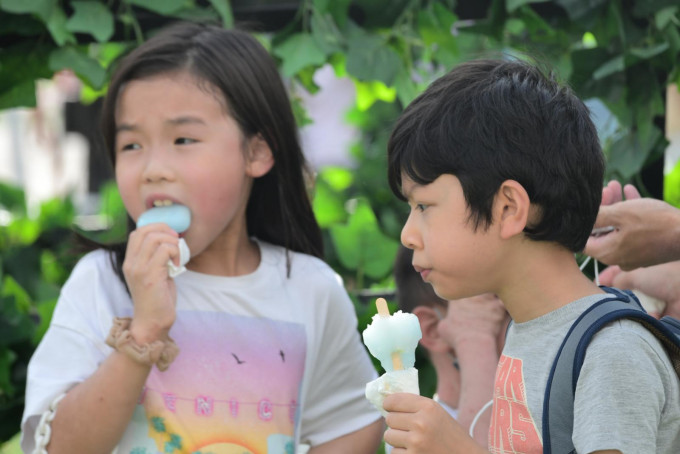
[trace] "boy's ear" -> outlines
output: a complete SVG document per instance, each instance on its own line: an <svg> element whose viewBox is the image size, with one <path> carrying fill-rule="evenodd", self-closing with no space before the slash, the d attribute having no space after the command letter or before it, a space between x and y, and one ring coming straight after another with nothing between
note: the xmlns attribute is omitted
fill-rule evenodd
<svg viewBox="0 0 680 454"><path fill-rule="evenodd" d="M432 307L424 306L418 306L413 309L412 313L417 316L420 324L422 335L420 342L421 345L431 352L447 352L452 349L450 347L439 334L437 327L440 320Z"/></svg>
<svg viewBox="0 0 680 454"><path fill-rule="evenodd" d="M246 174L253 178L258 178L268 173L273 166L275 161L271 150L268 144L259 133L248 140L248 161L246 165Z"/></svg>
<svg viewBox="0 0 680 454"><path fill-rule="evenodd" d="M501 185L496 195L494 202L494 218L499 220L499 225L501 238L508 239L516 235L521 234L527 225L531 211L531 203L528 194L522 185L516 181L512 180L506 180Z"/></svg>

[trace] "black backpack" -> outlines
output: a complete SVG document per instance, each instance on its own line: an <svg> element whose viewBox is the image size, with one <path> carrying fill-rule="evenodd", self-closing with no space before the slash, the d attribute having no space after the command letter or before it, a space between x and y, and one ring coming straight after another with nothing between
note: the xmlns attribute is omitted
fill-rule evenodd
<svg viewBox="0 0 680 454"><path fill-rule="evenodd" d="M593 336L605 325L619 319L625 318L638 321L657 337L664 346L680 379L680 320L667 316L659 320L646 313L636 296L631 292L601 286L603 290L610 294L616 295L602 300L592 306L575 321L559 349L550 372L543 402L543 454L568 454L576 452L572 442L574 396L579 375L584 360L586 349Z"/></svg>

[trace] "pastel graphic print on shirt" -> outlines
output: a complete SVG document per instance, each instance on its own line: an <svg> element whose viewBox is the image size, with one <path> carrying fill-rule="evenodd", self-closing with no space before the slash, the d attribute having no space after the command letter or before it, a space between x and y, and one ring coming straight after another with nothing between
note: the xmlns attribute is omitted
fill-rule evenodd
<svg viewBox="0 0 680 454"><path fill-rule="evenodd" d="M532 454L539 454L543 452L542 442L528 407L525 391L525 385L522 368L522 360L501 355L496 373L493 409L489 435L489 449L492 454L523 453Z"/></svg>
<svg viewBox="0 0 680 454"><path fill-rule="evenodd" d="M154 368L148 379L133 418L119 446L118 454L185 454L293 454L295 431L299 420L298 403L305 362L306 340L304 325L264 318L244 317L212 312L183 312L170 332L180 348L180 354L165 373Z"/></svg>

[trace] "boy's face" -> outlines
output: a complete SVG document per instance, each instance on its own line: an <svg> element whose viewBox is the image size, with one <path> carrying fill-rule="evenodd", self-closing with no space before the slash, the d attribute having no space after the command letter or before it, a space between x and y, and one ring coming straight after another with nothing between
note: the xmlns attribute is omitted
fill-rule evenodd
<svg viewBox="0 0 680 454"><path fill-rule="evenodd" d="M475 231L472 223L468 222L469 212L459 179L452 174L443 174L427 186L418 184L402 173L402 190L411 209L407 221L402 230L401 241L407 247L413 250L413 265L420 274L424 281L431 283L437 294L444 299L458 299L495 291L495 270L497 269L499 240L494 222L486 229L480 227Z"/></svg>

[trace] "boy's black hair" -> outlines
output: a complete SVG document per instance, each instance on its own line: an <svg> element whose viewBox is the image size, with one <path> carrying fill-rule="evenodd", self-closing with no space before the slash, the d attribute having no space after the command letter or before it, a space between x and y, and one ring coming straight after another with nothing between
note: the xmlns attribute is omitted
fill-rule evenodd
<svg viewBox="0 0 680 454"><path fill-rule="evenodd" d="M397 253L394 265L394 275L396 286L396 295L399 309L405 312L412 313L417 306L426 306L430 307L437 305L447 307L447 301L438 296L431 285L423 281L412 265L412 261L413 251L401 245Z"/></svg>
<svg viewBox="0 0 680 454"><path fill-rule="evenodd" d="M434 82L408 106L398 120L388 144L388 179L392 190L402 201L401 183L402 173L417 184L427 185L443 174L453 174L460 181L474 228L487 228L493 222L491 210L495 195L504 180L516 180L526 189L532 204L539 207L540 220L524 229L529 239L555 242L574 252L582 251L592 230L600 204L605 165L596 130L586 106L571 90L545 75L536 67L525 62L500 60L472 60L460 65Z"/></svg>
<svg viewBox="0 0 680 454"><path fill-rule="evenodd" d="M260 135L271 149L275 163L267 174L254 180L246 212L248 234L290 250L306 253L320 258L324 255L321 232L313 213L306 185L306 163L300 144L296 124L288 96L274 61L266 50L255 38L245 31L224 29L216 26L194 23L178 23L167 28L135 49L120 62L113 76L104 102L102 114L102 130L110 161L115 168L115 141L116 135L115 112L120 92L128 82L160 75L185 72L195 77L198 83L219 95L228 114L235 119L245 139ZM125 244L112 247L119 277L125 251ZM129 231L135 225L128 219Z"/></svg>

